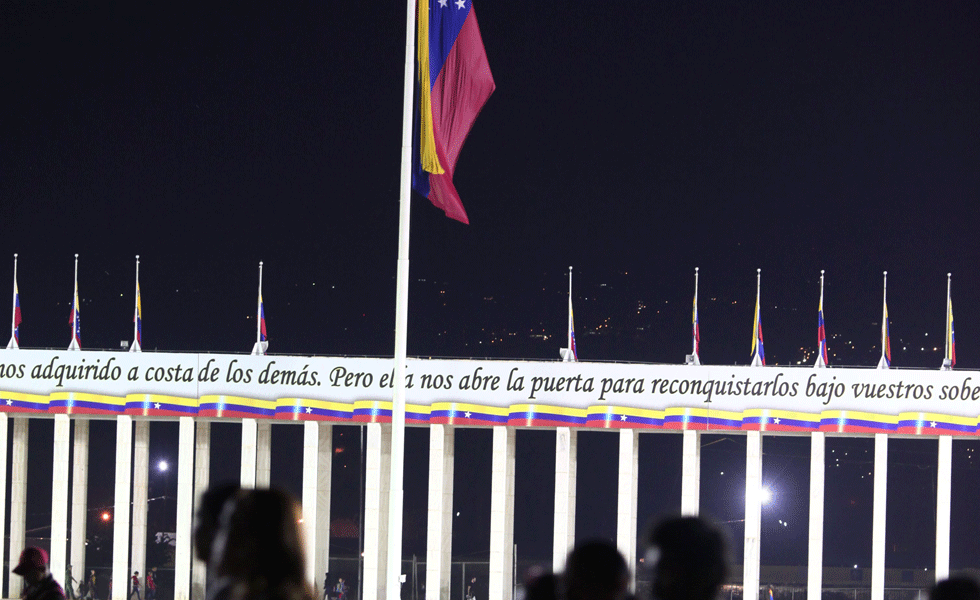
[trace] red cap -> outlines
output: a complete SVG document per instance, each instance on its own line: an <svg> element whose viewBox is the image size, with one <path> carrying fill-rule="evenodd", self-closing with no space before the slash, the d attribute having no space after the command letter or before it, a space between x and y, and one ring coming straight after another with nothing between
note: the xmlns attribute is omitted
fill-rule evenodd
<svg viewBox="0 0 980 600"><path fill-rule="evenodd" d="M23 575L28 572L39 570L46 570L48 563L48 556L44 549L33 547L27 547L22 552L17 566L12 569L12 572L18 575Z"/></svg>

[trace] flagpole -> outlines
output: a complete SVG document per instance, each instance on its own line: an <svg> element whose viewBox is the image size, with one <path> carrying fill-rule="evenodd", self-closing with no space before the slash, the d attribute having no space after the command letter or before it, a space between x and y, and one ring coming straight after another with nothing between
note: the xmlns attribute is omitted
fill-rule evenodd
<svg viewBox="0 0 980 600"><path fill-rule="evenodd" d="M824 348L826 345L826 334L824 329L823 339L818 339L818 356L815 365L816 368L822 368L827 366L824 357ZM822 307L824 296L824 284L825 270L821 269L819 310L818 310L820 319L823 319Z"/></svg>
<svg viewBox="0 0 980 600"><path fill-rule="evenodd" d="M951 273L947 273L947 304L946 327L945 355L942 367L943 370L952 370L952 366L951 327Z"/></svg>
<svg viewBox="0 0 980 600"><path fill-rule="evenodd" d="M572 266L569 266L569 281L568 302L569 306L568 315L567 342L568 360L574 360L574 356L572 355L573 349L572 337L573 333L572 298Z"/></svg>
<svg viewBox="0 0 980 600"><path fill-rule="evenodd" d="M259 261L258 293L257 302L257 320L256 343L257 344L261 343L261 329L262 295L263 261Z"/></svg>
<svg viewBox="0 0 980 600"><path fill-rule="evenodd" d="M395 336L394 353L394 372L395 382L392 403L392 424L390 465L386 593L389 600L400 600L400 580L402 548L402 523L405 418L405 381L407 353L407 341L410 221L411 211L412 127L414 97L415 31L416 0L406 0L406 43L403 90L403 116L400 185L398 249L396 283Z"/></svg>
<svg viewBox="0 0 980 600"><path fill-rule="evenodd" d="M761 295L761 268L757 268L757 295L755 311L755 316L753 326L753 353L751 366L764 366L763 362L760 358L759 324L761 319L761 307L760 303Z"/></svg>
<svg viewBox="0 0 980 600"><path fill-rule="evenodd" d="M694 327L697 327L698 290L699 278L699 268L695 267L695 283L694 306L694 310L695 320ZM692 353L694 357L695 364L699 364L697 337L697 331L692 331Z"/></svg>
<svg viewBox="0 0 980 600"><path fill-rule="evenodd" d="M17 272L18 254L15 252L14 257L13 286L12 298L13 296L12 309L11 342L7 348L18 348L19 344L16 338L16 327L17 291Z"/></svg>
<svg viewBox="0 0 980 600"><path fill-rule="evenodd" d="M79 314L78 297L77 272L78 268L78 255L76 252L75 256L74 271L74 293L72 303L72 339L68 350L80 350L80 342L78 334L78 316Z"/></svg>
<svg viewBox="0 0 980 600"><path fill-rule="evenodd" d="M139 305L140 301L139 294L139 255L136 255L136 280L134 304L134 330L133 343L130 349L131 352L141 351L141 346L139 337Z"/></svg>
<svg viewBox="0 0 980 600"><path fill-rule="evenodd" d="M886 354L888 341L887 336L888 326L887 322L888 318L887 313L887 271L883 271L883 304L882 327L881 334L882 352L878 367L880 369L886 369L890 368L890 365L886 359Z"/></svg>

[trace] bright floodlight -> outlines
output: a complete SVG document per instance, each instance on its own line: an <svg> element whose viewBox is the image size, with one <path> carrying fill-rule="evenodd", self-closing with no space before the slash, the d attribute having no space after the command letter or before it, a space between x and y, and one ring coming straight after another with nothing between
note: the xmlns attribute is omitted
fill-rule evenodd
<svg viewBox="0 0 980 600"><path fill-rule="evenodd" d="M159 460L158 467L159 471L164 472L168 470L169 466L167 462L165 460L161 460L160 462Z"/></svg>
<svg viewBox="0 0 980 600"><path fill-rule="evenodd" d="M762 505L767 505L772 499L772 493L768 487L762 487L760 491L760 501Z"/></svg>

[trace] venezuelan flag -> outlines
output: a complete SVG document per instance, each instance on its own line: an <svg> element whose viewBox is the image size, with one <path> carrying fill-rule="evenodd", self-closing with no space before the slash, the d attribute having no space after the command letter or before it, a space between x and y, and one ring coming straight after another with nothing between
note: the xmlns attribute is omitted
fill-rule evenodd
<svg viewBox="0 0 980 600"><path fill-rule="evenodd" d="M471 0L420 0L418 7L418 34L417 43L419 86L419 120L416 125L415 168L412 187L451 218L468 224L468 218L452 180L459 152L478 114L495 88Z"/></svg>

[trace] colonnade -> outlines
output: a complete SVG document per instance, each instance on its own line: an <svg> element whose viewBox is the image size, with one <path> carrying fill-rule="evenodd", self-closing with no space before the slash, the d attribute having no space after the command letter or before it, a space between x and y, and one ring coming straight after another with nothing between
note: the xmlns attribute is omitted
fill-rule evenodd
<svg viewBox="0 0 980 600"><path fill-rule="evenodd" d="M74 578L83 580L87 502L89 421L61 414L54 416L54 459L52 467L51 571L59 576L70 562ZM112 580L125 583L132 571L146 572L145 560L150 420L123 415L116 417L115 499ZM175 572L174 600L204 600L206 576L203 563L193 556L191 538L194 499L209 485L210 455L210 422L192 417L180 417L178 436ZM426 578L426 600L449 598L455 445L452 425L430 424ZM366 438L363 586L365 600L397 597L385 589L387 561L400 558L387 556L388 485L391 447L391 426L368 422ZM332 450L332 424L309 421L303 423L303 458L302 501L309 579L316 584L328 569ZM510 600L513 587L514 484L516 427L492 427L489 599ZM577 429L559 426L556 431L553 567L559 571L574 540L576 511ZM743 600L759 600L763 431L747 431L746 436L745 532L743 566ZM0 413L0 474L6 470L8 431L12 431L9 556L14 561L25 544L28 430L28 417ZM636 566L639 429L619 429L616 543L630 564ZM811 448L808 583L809 597L818 598L822 587L825 432L810 432ZM886 498L888 434L875 434L871 600L884 599ZM242 487L268 486L270 477L271 422L242 418L241 481ZM952 437L939 436L935 568L937 580L949 575L949 556ZM696 516L700 502L700 430L683 430L681 513ZM20 597L22 579L11 576L8 590L0 590L2 597ZM8 486L0 484L0 540L5 527L4 502ZM111 600L125 600L128 586L116 585ZM68 536L69 495L71 510L71 532ZM69 445L73 446L73 459L69 465Z"/></svg>

